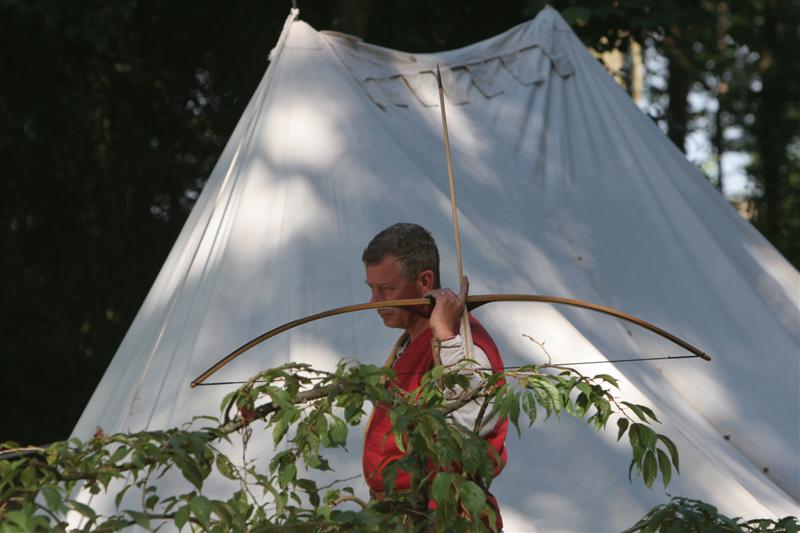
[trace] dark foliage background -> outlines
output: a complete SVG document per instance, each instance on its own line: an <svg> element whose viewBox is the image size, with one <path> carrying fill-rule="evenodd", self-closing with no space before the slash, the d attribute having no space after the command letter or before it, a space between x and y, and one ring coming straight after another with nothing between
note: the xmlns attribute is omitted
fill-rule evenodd
<svg viewBox="0 0 800 533"><path fill-rule="evenodd" d="M227 138L266 67L268 55L289 12L290 2L240 0L235 2L131 0L0 0L0 179L2 235L0 349L0 440L42 443L67 437L145 296ZM646 86L652 115L681 149L692 130L703 129L712 145L710 162L702 167L721 190L726 182L718 159L731 149L751 154L749 203L757 226L796 266L800 264L800 62L793 56L799 45L800 7L796 1L750 0L727 2L605 0L596 2L552 1L588 45L600 50L618 47L630 59L633 39L666 60L666 71L646 74L667 81ZM534 16L545 3L537 0L483 1L356 0L300 1L301 17L317 28L349 32L377 44L414 52L453 48L486 38ZM690 92L704 95L709 105L698 110L687 104ZM621 74L630 82L630 60Z"/></svg>

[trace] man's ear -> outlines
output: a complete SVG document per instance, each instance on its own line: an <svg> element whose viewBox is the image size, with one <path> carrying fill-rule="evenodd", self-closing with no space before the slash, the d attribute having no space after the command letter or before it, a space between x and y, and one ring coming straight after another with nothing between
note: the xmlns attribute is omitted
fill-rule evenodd
<svg viewBox="0 0 800 533"><path fill-rule="evenodd" d="M420 272L418 276L418 281L420 284L422 291L425 293L432 291L434 288L435 278L434 274L432 270L425 270Z"/></svg>

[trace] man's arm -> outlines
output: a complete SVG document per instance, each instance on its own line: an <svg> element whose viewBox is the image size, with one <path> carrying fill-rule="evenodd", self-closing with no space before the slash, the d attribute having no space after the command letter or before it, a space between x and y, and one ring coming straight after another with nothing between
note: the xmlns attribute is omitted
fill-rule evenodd
<svg viewBox="0 0 800 533"><path fill-rule="evenodd" d="M480 375L474 371L478 369L491 369L491 364L485 352L478 346L473 343L472 360L466 360L462 339L459 334L449 339L441 342L439 353L442 365L446 367L456 367L469 373L470 387L476 387L482 379ZM454 420L472 430L474 427L481 408L481 401L475 400L454 411L452 415ZM481 436L486 436L492 431L498 420L498 416L491 407L485 414L478 432ZM464 391L458 387L452 390L445 391L446 399L454 402Z"/></svg>
<svg viewBox="0 0 800 533"><path fill-rule="evenodd" d="M473 371L480 368L491 369L491 363L482 348L472 344L472 359L467 361L462 337L457 334L459 321L465 309L465 303L469 288L469 279L464 275L458 295L448 288L436 289L429 294L435 298L435 305L429 323L434 338L440 343L439 356L442 365L449 368L460 364L460 368L470 373L470 384L473 388L481 382L481 376ZM465 405L453 413L453 419L470 429L474 428L481 406L480 401L476 400ZM483 437L491 432L498 421L493 409L486 413L478 432ZM451 391L446 391L447 400L454 401L465 391L457 388Z"/></svg>

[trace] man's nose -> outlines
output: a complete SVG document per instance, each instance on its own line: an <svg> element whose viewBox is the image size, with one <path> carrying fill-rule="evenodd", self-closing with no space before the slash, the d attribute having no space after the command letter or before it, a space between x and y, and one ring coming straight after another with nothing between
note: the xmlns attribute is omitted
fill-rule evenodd
<svg viewBox="0 0 800 533"><path fill-rule="evenodd" d="M386 300L383 297L382 291L381 291L377 289L372 289L370 303L380 302Z"/></svg>

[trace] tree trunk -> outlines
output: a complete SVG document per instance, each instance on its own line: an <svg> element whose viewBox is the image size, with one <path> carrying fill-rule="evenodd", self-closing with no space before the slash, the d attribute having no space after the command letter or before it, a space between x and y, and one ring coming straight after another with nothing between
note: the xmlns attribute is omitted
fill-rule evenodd
<svg viewBox="0 0 800 533"><path fill-rule="evenodd" d="M687 136L689 115L688 110L688 97L691 81L691 66L687 56L682 46L680 29L673 27L671 32L664 40L664 50L668 63L668 87L667 92L669 100L665 115L667 126L667 135L681 151L685 151L685 141Z"/></svg>
<svg viewBox="0 0 800 533"><path fill-rule="evenodd" d="M779 51L782 27L776 22L774 1L769 1L764 4L764 22L761 33L763 45L759 67L762 85L755 128L757 143L757 171L756 176L761 186L762 194L758 210L757 221L765 236L778 246L779 239L782 189L787 167L787 145L791 138L786 118L783 112L792 95L787 94L779 72Z"/></svg>
<svg viewBox="0 0 800 533"><path fill-rule="evenodd" d="M722 121L723 109L723 99L718 92L717 97L718 106L714 116L714 130L712 139L715 155L717 170L717 179L715 184L718 190L724 195L724 173L722 164L722 160L725 149L724 134L724 129Z"/></svg>

